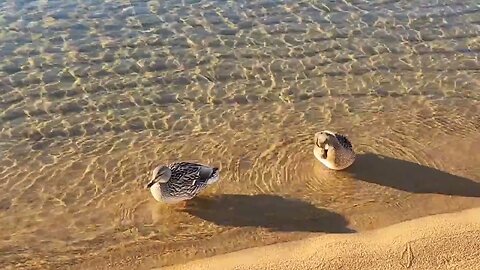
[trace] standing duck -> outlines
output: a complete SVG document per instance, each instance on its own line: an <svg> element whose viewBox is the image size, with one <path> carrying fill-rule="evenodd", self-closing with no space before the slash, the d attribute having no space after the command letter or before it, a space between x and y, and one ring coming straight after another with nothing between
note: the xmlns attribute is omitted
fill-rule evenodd
<svg viewBox="0 0 480 270"><path fill-rule="evenodd" d="M153 171L150 182L145 187L149 188L151 193L156 200L160 202L171 203L175 203L192 199L208 185L215 183L219 178L219 169L200 164L185 162L178 162L167 165L169 166L161 165L157 166Z"/></svg>
<svg viewBox="0 0 480 270"><path fill-rule="evenodd" d="M345 136L337 133L325 130L315 134L315 139L314 154L317 159L323 164L330 169L337 170L343 170L352 165L354 161L356 156L351 143Z"/></svg>

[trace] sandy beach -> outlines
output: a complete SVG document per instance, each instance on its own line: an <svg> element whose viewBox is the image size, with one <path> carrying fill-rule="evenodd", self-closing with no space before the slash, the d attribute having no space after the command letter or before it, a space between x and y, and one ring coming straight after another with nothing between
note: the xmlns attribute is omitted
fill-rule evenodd
<svg viewBox="0 0 480 270"><path fill-rule="evenodd" d="M480 203L480 60L480 12L478 0L362 1L282 1L278 0L244 1L199 0L132 1L128 0L17 1L0 1L0 269L72 269L138 270L168 267L175 269L390 269L480 269L475 264ZM220 168L220 180L187 202L176 205L160 204L145 187L155 167L181 161L194 162ZM357 156L352 166L342 171L330 171L314 157L314 133L328 129L348 137Z"/></svg>
<svg viewBox="0 0 480 270"><path fill-rule="evenodd" d="M196 269L237 269L367 269L480 269L480 207L455 213L443 214L421 218L397 224L377 230L352 234L328 234L303 240L249 249L190 262L186 264L167 267L160 269L169 270Z"/></svg>

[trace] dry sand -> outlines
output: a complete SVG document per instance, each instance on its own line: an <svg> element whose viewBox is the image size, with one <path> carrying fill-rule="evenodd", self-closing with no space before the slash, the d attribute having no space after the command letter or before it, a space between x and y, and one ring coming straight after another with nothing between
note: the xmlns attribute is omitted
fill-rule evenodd
<svg viewBox="0 0 480 270"><path fill-rule="evenodd" d="M352 234L330 234L303 240L249 249L190 262L186 264L160 268L165 270L196 269L220 270L233 269L340 269L423 269L427 270L436 269L480 269L480 207L456 213L434 215L397 224L382 229Z"/></svg>

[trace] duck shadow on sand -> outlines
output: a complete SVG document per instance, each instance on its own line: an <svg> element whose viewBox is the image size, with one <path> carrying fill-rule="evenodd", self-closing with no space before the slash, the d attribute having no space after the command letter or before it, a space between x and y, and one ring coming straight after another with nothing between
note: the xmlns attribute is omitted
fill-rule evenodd
<svg viewBox="0 0 480 270"><path fill-rule="evenodd" d="M415 163L386 156L369 153L359 154L355 162L346 172L351 174L355 178L367 182L389 187L400 190L413 193L423 193L438 194L469 197L480 197L480 183L466 178L454 175L432 168Z"/></svg>
<svg viewBox="0 0 480 270"><path fill-rule="evenodd" d="M199 197L187 202L184 211L192 215L221 226L248 227L260 227L267 228L273 231L282 231L286 232L293 231L316 232L341 233L355 232L347 227L348 223L344 217L336 213L317 207L301 200L285 198L280 196L272 195L240 195L228 194L207 198Z"/></svg>

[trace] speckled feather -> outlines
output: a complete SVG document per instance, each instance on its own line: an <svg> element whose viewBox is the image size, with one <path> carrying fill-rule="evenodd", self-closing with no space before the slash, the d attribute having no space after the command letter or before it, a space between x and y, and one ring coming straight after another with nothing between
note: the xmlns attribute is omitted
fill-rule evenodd
<svg viewBox="0 0 480 270"><path fill-rule="evenodd" d="M320 143L316 141L314 149L314 154L317 159L326 166L331 169L339 170L344 169L348 167L354 162L355 158L355 153L353 147L351 143L346 136L334 132L328 131L323 131L323 134L327 135L330 139ZM327 145L334 148L334 152L325 147Z"/></svg>
<svg viewBox="0 0 480 270"><path fill-rule="evenodd" d="M351 142L343 135L335 133L334 135L340 144L344 147L351 150L353 148Z"/></svg>
<svg viewBox="0 0 480 270"><path fill-rule="evenodd" d="M184 162L179 162L177 163L173 163L168 166L171 171L171 176L168 182L160 184L162 192L162 196L165 198L191 198L196 195L208 185L208 180L209 180L217 176L218 172L218 168L211 168L211 172L203 165L194 163Z"/></svg>

